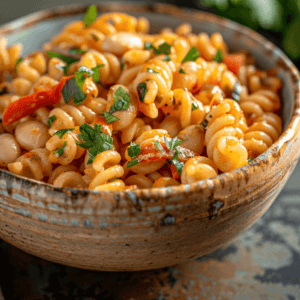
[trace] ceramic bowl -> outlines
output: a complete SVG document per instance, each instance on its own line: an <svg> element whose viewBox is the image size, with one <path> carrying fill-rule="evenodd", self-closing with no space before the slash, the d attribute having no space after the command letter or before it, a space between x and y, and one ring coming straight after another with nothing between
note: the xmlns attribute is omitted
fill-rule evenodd
<svg viewBox="0 0 300 300"><path fill-rule="evenodd" d="M159 268L168 266L198 257L212 251L226 243L242 232L262 216L280 192L296 165L300 152L300 142L299 138L300 118L299 74L296 68L282 51L254 31L227 20L203 12L186 10L163 4L131 4L115 3L97 5L100 13L112 10L128 12L133 15L144 15L151 21L151 31L156 32L164 26L175 27L183 22L191 22L194 32L220 32L229 46L231 50L247 49L253 54L261 68L277 68L284 87L282 92L283 106L282 114L285 130L278 140L268 150L249 165L228 173L190 185L168 188L138 190L129 192L95 192L87 190L64 189L22 178L5 171L0 171L0 238L29 253L54 262L86 269L112 271L132 271ZM0 29L0 34L6 35L10 43L23 42L25 54L38 49L67 23L75 19L81 19L87 7L82 5L74 5L35 13L6 25Z"/></svg>

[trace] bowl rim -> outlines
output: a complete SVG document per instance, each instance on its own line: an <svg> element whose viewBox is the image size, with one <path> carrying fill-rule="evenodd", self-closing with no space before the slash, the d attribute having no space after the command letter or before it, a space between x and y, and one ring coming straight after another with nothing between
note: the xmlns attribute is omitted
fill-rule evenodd
<svg viewBox="0 0 300 300"><path fill-rule="evenodd" d="M268 165L274 153L278 153L281 148L287 143L294 139L295 135L295 130L300 123L300 73L296 67L284 52L264 37L248 27L239 24L235 22L213 14L194 9L177 7L171 4L161 3L149 3L145 1L138 1L133 3L129 3L122 1L114 1L109 3L105 3L101 1L93 4L97 5L98 13L103 13L111 11L116 11L129 13L133 12L161 14L165 14L177 18L196 21L199 20L206 20L210 23L215 23L237 33L242 34L262 45L266 51L276 55L277 61L288 71L291 76L293 89L294 102L294 106L290 121L276 142L271 145L266 151L249 164L232 171L220 174L216 178L203 180L190 184L182 184L178 186L159 188L138 189L130 191L96 191L88 189L83 190L74 188L59 188L47 183L16 175L6 170L0 169L0 179L9 177L27 185L43 187L46 191L62 192L66 194L71 191L72 195L82 196L87 195L87 201L89 201L88 195L92 194L104 200L110 194L119 199L124 194L131 198L136 199L140 197L146 198L150 198L175 194L180 195L197 192L212 187L224 186L224 182L233 181L241 175L242 178L255 171L256 166L262 167ZM8 35L29 28L37 23L41 21L80 14L85 12L90 5L84 4L71 4L38 11L12 21L0 26L0 35Z"/></svg>

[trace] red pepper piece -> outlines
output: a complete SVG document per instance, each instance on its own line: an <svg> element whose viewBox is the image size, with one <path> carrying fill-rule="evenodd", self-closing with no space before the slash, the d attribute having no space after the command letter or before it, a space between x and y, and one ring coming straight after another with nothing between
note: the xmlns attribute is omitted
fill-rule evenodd
<svg viewBox="0 0 300 300"><path fill-rule="evenodd" d="M105 134L112 136L112 126L113 128L112 124L107 124L106 120L105 118L101 116L97 116L91 125L92 126L94 126L96 124L100 124L102 125L102 129Z"/></svg>
<svg viewBox="0 0 300 300"><path fill-rule="evenodd" d="M232 71L236 76L238 73L240 68L243 66L244 62L244 58L242 55L236 54L225 54L223 58L223 63L225 63L230 71Z"/></svg>
<svg viewBox="0 0 300 300"><path fill-rule="evenodd" d="M63 77L58 84L54 87L48 90L40 91L31 95L26 96L22 97L16 101L7 106L3 114L2 120L4 125L8 125L22 118L35 112L36 109L43 107L47 105L51 105L55 104L60 100L61 96L61 92L66 82L67 81L76 75L72 75L68 77Z"/></svg>

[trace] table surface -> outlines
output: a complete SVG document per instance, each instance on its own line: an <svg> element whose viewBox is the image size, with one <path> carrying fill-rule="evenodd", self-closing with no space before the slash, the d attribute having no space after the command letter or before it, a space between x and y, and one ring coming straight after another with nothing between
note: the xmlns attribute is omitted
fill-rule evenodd
<svg viewBox="0 0 300 300"><path fill-rule="evenodd" d="M62 299L83 300L96 300L100 299L119 300L169 300L173 299L184 300L300 300L300 183L300 165L299 163L284 189L264 216L249 229L225 247L197 259L167 268L150 271L117 273L88 271L60 265L32 256L0 240L0 264L2 272L5 276L0 279L3 295L0 287L0 300L26 300L45 299L58 300Z"/></svg>

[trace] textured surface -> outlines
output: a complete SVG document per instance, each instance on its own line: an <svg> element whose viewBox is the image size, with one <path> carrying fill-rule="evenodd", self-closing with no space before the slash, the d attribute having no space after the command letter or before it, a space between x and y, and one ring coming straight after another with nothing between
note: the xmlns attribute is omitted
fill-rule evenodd
<svg viewBox="0 0 300 300"><path fill-rule="evenodd" d="M83 270L52 263L29 255L8 244L0 240L0 260L1 270L5 270L5 277L0 280L5 300L22 300L49 299L96 300L100 299L117 300L233 300L300 300L300 221L299 176L300 166L299 164L289 183L266 214L253 226L231 243L222 248L195 260L179 264L172 267L150 271L136 272L100 272Z"/></svg>

